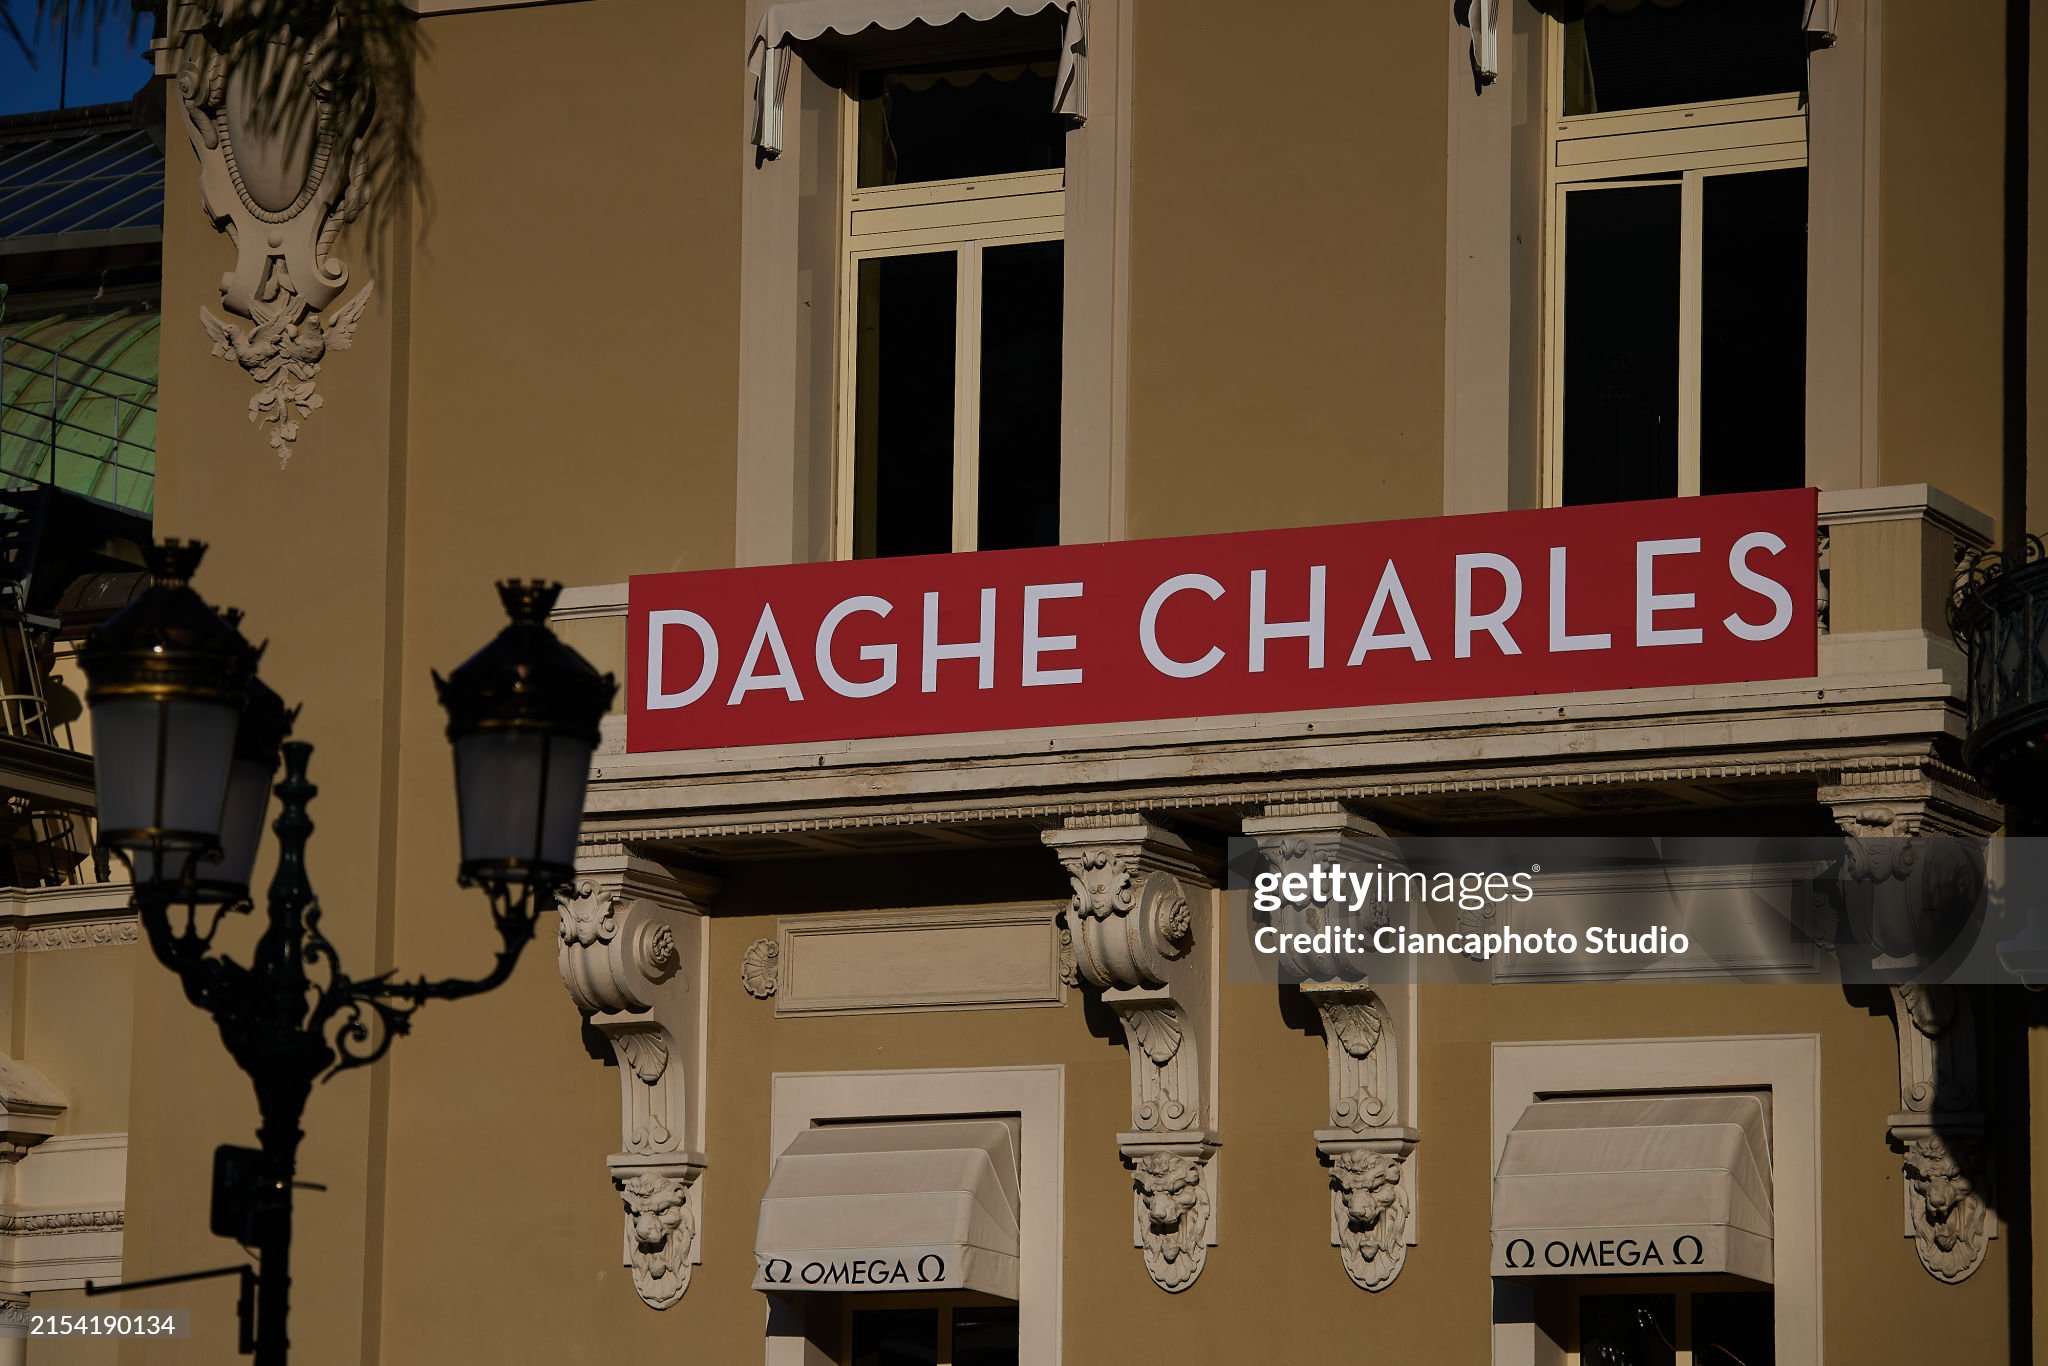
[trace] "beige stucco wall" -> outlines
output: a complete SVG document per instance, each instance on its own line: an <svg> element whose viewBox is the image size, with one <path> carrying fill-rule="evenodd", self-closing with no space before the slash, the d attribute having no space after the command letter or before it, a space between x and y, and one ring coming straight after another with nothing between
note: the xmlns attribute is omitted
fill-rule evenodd
<svg viewBox="0 0 2048 1366"><path fill-rule="evenodd" d="M130 1110L129 1083L133 997L141 948L135 945L117 944L83 949L12 953L0 957L0 969L12 977L10 1056L24 1059L49 1079L67 1100L61 1133L120 1133L127 1129Z"/></svg>
<svg viewBox="0 0 2048 1366"><path fill-rule="evenodd" d="M2004 78L2003 0L1947 0L1940 4L1888 4L1883 7L1879 244L1880 454L1883 482L1932 482L1993 515L1999 511Z"/></svg>
<svg viewBox="0 0 2048 1366"><path fill-rule="evenodd" d="M1128 535L1140 537L1428 515L1442 510L1445 127L1442 14L1434 4L1364 6L1327 0L1291 6L1286 24L1248 22L1245 7L1230 0L1172 0L1171 5L1139 4L1136 15Z"/></svg>
<svg viewBox="0 0 2048 1366"><path fill-rule="evenodd" d="M742 5L596 0L432 18L422 85L430 210L403 224L391 256L354 262L379 290L353 347L322 368L325 399L283 471L244 416L250 386L211 356L195 319L232 251L200 218L181 129L171 130L158 528L217 542L199 586L273 640L264 676L306 710L299 734L317 744L312 872L345 963L439 974L480 972L490 945L481 898L457 888L449 761L426 670L452 666L496 629L493 577L542 574L584 584L731 562L736 428ZM771 928L773 906L743 902L714 922L704 1265L676 1310L648 1312L620 1265L620 1222L601 1159L617 1146L617 1073L590 1058L554 969L551 919L510 985L476 1001L428 1008L385 1066L323 1086L310 1109L303 1175L330 1188L301 1196L295 1340L306 1365L610 1359L758 1360L763 1307L748 1285L754 1204L767 1177L768 1078L779 1070L1062 1063L1067 1067L1067 1353L1083 1363L1107 1340L1189 1364L1269 1358L1284 1317L1399 1360L1485 1359L1488 1042L1496 1039L1811 1031L1822 1035L1827 1335L1833 1360L1996 1360L2002 1353L2006 1245L1962 1288L1935 1284L1899 1233L1899 1173L1882 1128L1897 1099L1891 1023L1829 991L1551 988L1424 994L1420 1245L1386 1294L1352 1290L1326 1237L1326 1197L1309 1134L1324 1120L1324 1044L1288 1021L1274 992L1229 988L1222 1019L1223 1243L1187 1295L1159 1294L1130 1245L1128 1189L1112 1136L1128 1122L1128 1060L1076 998L1066 1009L779 1022L736 983L741 948ZM1136 7L1129 533L1138 536L1434 514L1443 488L1444 35L1439 7L1312 3L1284 30L1220 0ZM1980 39L1994 0L1969 0L1952 30L1920 5L1888 8L1888 62L1885 101L1885 481L1930 480L1989 510L1996 495L1996 152L1954 143L1983 100ZM220 1265L235 1254L205 1232L209 1152L254 1130L246 1083L165 972L136 971L128 1275ZM231 1360L232 1285L185 1291L201 1329L190 1341L124 1348L129 1363Z"/></svg>

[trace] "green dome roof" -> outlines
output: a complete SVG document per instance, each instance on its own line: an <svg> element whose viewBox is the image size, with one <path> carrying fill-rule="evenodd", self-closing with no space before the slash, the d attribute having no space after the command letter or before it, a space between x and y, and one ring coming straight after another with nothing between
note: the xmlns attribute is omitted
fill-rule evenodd
<svg viewBox="0 0 2048 1366"><path fill-rule="evenodd" d="M152 513L160 316L153 310L131 307L100 314L65 314L18 322L0 321L0 487L49 484L143 514Z"/></svg>

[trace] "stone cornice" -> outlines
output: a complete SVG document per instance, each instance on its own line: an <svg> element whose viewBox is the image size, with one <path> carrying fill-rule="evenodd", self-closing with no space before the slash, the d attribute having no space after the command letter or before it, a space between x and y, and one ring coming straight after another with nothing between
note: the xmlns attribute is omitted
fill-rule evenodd
<svg viewBox="0 0 2048 1366"><path fill-rule="evenodd" d="M121 1232L125 1226L125 1213L122 1207L108 1208L49 1210L0 1210L0 1236L23 1236L80 1233Z"/></svg>
<svg viewBox="0 0 2048 1366"><path fill-rule="evenodd" d="M1315 800L1395 802L1782 780L1819 782L1845 772L1940 769L1944 779L1968 784L1943 758L1960 739L1960 721L1949 680L1930 669L1836 688L1826 679L1227 718L699 753L625 755L618 720L611 719L596 763L585 826L586 844L631 840L694 840L1031 821Z"/></svg>
<svg viewBox="0 0 2048 1366"><path fill-rule="evenodd" d="M137 919L131 905L130 888L124 882L63 887L0 890L0 953L98 947L137 942Z"/></svg>

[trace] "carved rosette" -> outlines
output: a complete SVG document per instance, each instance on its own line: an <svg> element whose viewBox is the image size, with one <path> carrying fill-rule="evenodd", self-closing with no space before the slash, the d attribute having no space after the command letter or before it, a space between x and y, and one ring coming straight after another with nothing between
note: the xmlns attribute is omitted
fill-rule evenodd
<svg viewBox="0 0 2048 1366"><path fill-rule="evenodd" d="M704 1059L700 1009L704 962L704 906L711 884L683 878L632 853L614 852L585 861L591 876L562 895L558 928L560 973L585 1021L611 1044L620 1075L622 1149L606 1161L625 1215L627 1258L639 1296L651 1307L664 1310L677 1302L688 1287L691 1266L701 1258L695 1185L703 1170L700 1119L689 1102Z"/></svg>
<svg viewBox="0 0 2048 1366"><path fill-rule="evenodd" d="M1886 1135L1903 1163L1906 1234L1912 1238L1924 1269L1944 1283L1958 1283L1977 1271L1997 1222L1981 1184L1990 1170L1983 1137L1986 1120L1978 1105L1975 1003L1967 987L1911 984L1893 987L1900 1070L1900 1110L1891 1116Z"/></svg>
<svg viewBox="0 0 2048 1366"><path fill-rule="evenodd" d="M1215 1046L1212 993L1214 946L1203 942L1215 867L1169 831L1139 817L1080 817L1043 836L1070 875L1074 895L1062 917L1062 949L1071 950L1074 980L1096 990L1121 1023L1131 1066L1131 1130L1119 1135L1119 1154L1133 1176L1134 1238L1154 1282L1171 1293L1186 1289L1200 1275L1214 1241L1215 1155L1220 1145L1204 1070Z"/></svg>
<svg viewBox="0 0 2048 1366"><path fill-rule="evenodd" d="M1328 1179L1331 1216L1330 1238L1350 1279L1361 1288L1377 1292L1393 1282L1405 1264L1415 1181L1409 1163L1419 1132L1403 1125L1399 1038L1385 999L1366 984L1360 961L1343 954L1284 955L1281 966L1285 980L1295 981L1318 1013L1326 1047L1328 1126L1314 1131L1316 1153ZM1246 833L1257 841L1264 862L1279 874L1310 874L1317 866L1400 867L1400 849L1378 824L1334 801L1280 807L1244 821ZM1309 903L1274 913L1274 925L1286 932L1315 931L1352 908ZM1361 932L1399 918L1397 910L1360 907Z"/></svg>
<svg viewBox="0 0 2048 1366"><path fill-rule="evenodd" d="M742 955L741 975L742 985L749 995L757 999L768 999L776 994L779 984L779 945L773 940L764 937L751 943Z"/></svg>
<svg viewBox="0 0 2048 1366"><path fill-rule="evenodd" d="M220 299L228 319L199 310L215 355L241 366L259 388L249 404L249 420L268 431L270 446L287 460L303 419L324 403L315 382L327 353L349 348L372 285L336 307L351 273L331 252L343 228L363 207L364 140L375 114L375 85L368 72L340 56L347 7L335 5L321 22L298 26L260 46L244 37L255 0L175 0L155 51L158 73L175 76L189 140L198 159L203 207L214 226L234 243L237 263L220 281Z"/></svg>

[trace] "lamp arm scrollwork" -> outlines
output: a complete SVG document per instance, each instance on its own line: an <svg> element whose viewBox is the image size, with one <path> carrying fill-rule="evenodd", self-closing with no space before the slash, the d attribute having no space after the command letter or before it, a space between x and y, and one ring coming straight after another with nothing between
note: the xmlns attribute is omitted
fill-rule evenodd
<svg viewBox="0 0 2048 1366"><path fill-rule="evenodd" d="M411 1016L428 1001L461 999L493 990L508 980L535 933L541 908L552 904L553 886L483 881L500 944L489 971L478 977L400 979L394 970L359 979L349 976L321 925L322 911L306 873L305 848L313 828L306 807L318 790L305 778L310 745L285 745L286 775L275 789L283 807L273 826L279 845L278 867L268 893L268 922L246 966L213 949L214 939L228 912L250 910L250 903L207 908L192 895L191 856L179 881L138 881L135 900L141 925L155 957L178 976L188 1001L212 1015L232 1055L254 1076L273 1075L280 1066L299 1074L284 1086L288 1094L381 1059L395 1038L409 1032Z"/></svg>
<svg viewBox="0 0 2048 1366"><path fill-rule="evenodd" d="M330 1036L336 1059L322 1081L344 1070L377 1062L388 1050L394 1038L409 1032L411 1016L426 1002L454 1000L490 992L508 980L535 933L541 905L552 904L552 889L484 884L501 944L490 971L480 977L400 980L393 971L357 981L340 972L330 944L313 929L312 954L324 957L336 970L314 1009L309 1025Z"/></svg>

